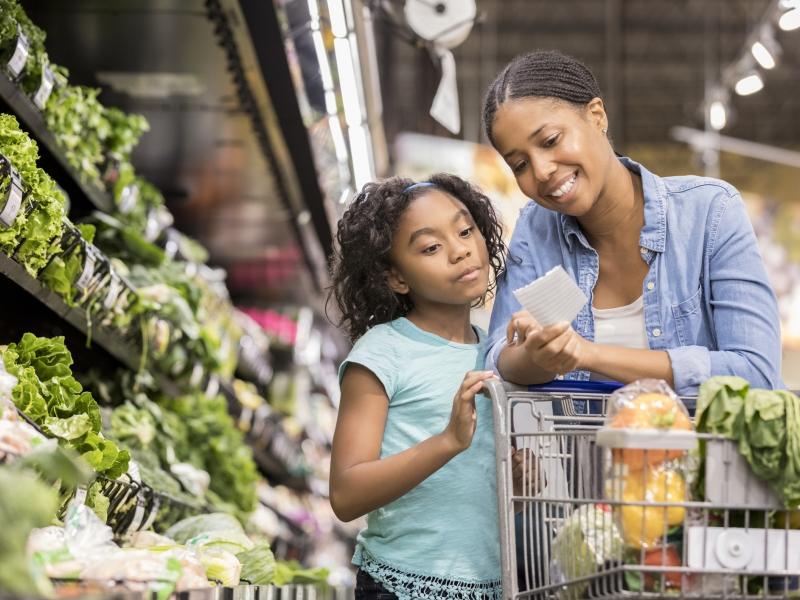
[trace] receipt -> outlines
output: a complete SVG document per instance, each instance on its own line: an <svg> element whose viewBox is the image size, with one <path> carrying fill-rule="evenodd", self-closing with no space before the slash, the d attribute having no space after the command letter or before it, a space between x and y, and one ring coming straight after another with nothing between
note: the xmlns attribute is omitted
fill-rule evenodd
<svg viewBox="0 0 800 600"><path fill-rule="evenodd" d="M542 276L525 286L513 291L514 295L523 307L544 327L561 321L572 322L588 300L583 292L560 265L555 267Z"/></svg>

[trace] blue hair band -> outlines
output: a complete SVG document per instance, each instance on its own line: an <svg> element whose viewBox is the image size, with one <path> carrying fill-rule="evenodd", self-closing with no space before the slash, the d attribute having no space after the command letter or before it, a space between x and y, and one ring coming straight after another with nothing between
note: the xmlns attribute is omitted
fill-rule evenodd
<svg viewBox="0 0 800 600"><path fill-rule="evenodd" d="M403 193L406 193L415 189L426 187L431 187L436 185L431 182L417 182L419 183L414 183L404 188Z"/></svg>

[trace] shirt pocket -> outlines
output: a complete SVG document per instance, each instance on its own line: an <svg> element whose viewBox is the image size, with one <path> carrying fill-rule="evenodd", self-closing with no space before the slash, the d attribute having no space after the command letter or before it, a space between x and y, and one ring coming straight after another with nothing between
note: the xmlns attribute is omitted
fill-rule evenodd
<svg viewBox="0 0 800 600"><path fill-rule="evenodd" d="M672 312L679 342L681 346L696 345L710 347L711 336L704 315L703 307L702 286L700 286L694 294L687 299L672 305Z"/></svg>

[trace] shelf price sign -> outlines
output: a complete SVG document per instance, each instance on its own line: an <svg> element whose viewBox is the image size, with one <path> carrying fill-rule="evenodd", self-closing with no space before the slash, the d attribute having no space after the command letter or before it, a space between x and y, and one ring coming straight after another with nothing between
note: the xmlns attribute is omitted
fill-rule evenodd
<svg viewBox="0 0 800 600"><path fill-rule="evenodd" d="M123 284L119 277L113 269L110 269L109 276L108 291L103 303L103 308L108 311L112 309L116 303L122 290Z"/></svg>
<svg viewBox="0 0 800 600"><path fill-rule="evenodd" d="M33 98L34 103L40 110L44 110L48 99L52 92L55 80L52 72L48 63L42 70L42 80L39 88Z"/></svg>
<svg viewBox="0 0 800 600"><path fill-rule="evenodd" d="M83 269L80 276L75 282L75 287L82 292L86 290L88 287L94 274L97 258L90 245L87 242L84 246L85 257Z"/></svg>
<svg viewBox="0 0 800 600"><path fill-rule="evenodd" d="M9 177L8 188L4 199L0 199L3 203L0 209L0 225L6 228L12 227L21 207L23 196L23 187L21 177L6 157L0 155L0 178Z"/></svg>
<svg viewBox="0 0 800 600"><path fill-rule="evenodd" d="M129 214L137 205L139 197L139 187L135 184L131 184L124 187L121 192L118 201L118 209L121 214Z"/></svg>
<svg viewBox="0 0 800 600"><path fill-rule="evenodd" d="M16 79L22 72L26 64L29 53L29 45L27 37L24 33L19 25L17 25L17 42L13 53L7 64L7 70L12 79Z"/></svg>

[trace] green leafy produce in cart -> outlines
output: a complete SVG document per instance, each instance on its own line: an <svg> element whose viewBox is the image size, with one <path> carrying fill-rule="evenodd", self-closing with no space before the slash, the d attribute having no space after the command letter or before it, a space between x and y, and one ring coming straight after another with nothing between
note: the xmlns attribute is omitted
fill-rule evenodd
<svg viewBox="0 0 800 600"><path fill-rule="evenodd" d="M755 474L767 482L788 509L800 506L800 398L786 390L751 389L748 382L740 377L728 376L718 376L710 379L701 385L698 396L696 418L698 432L719 434L738 443L739 451L749 464ZM697 485L698 492L702 491L704 483L704 474L701 470ZM706 442L700 441L700 458L705 459Z"/></svg>

